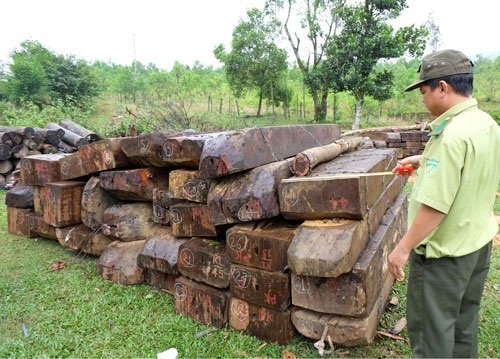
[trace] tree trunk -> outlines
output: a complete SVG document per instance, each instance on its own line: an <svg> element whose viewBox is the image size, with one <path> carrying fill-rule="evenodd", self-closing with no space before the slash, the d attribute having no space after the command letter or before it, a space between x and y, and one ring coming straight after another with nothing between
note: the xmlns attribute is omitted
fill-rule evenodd
<svg viewBox="0 0 500 359"><path fill-rule="evenodd" d="M358 98L356 102L355 116L354 121L352 126L352 130L358 130L360 125L360 122L362 114L362 109L364 101L364 99L362 98Z"/></svg>
<svg viewBox="0 0 500 359"><path fill-rule="evenodd" d="M258 106L257 112L256 116L259 117L261 116L262 105L262 101L263 99L262 94L260 94Z"/></svg>

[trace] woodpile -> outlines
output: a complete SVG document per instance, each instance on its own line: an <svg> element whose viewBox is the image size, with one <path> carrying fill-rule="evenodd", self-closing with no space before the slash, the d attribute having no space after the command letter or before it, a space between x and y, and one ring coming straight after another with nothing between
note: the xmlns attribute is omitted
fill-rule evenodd
<svg viewBox="0 0 500 359"><path fill-rule="evenodd" d="M396 148L401 149L402 157L405 157L422 154L426 144L429 139L428 137L429 131L425 129L423 130L390 131L369 131L364 134L372 140L373 140L376 146L379 147Z"/></svg>
<svg viewBox="0 0 500 359"><path fill-rule="evenodd" d="M375 148L372 141L343 137L337 124L278 126L199 134L167 131L130 137L103 139L81 145L71 154L38 154L22 158L20 180L7 194L9 232L28 237L40 236L53 239L69 249L98 256L97 272L103 279L126 285L146 283L175 296L175 312L201 323L221 328L227 325L267 341L286 345L297 332L307 337L349 346L367 344L372 341L393 282L386 266L387 255L406 231L406 197L402 191L406 179L392 175L364 176L371 173L391 170L402 155L401 148ZM294 172L293 165L299 158L308 168L306 176Z"/></svg>
<svg viewBox="0 0 500 359"><path fill-rule="evenodd" d="M72 153L76 151L80 146L100 140L100 136L88 130L69 119L62 119L59 124L49 122L45 128L34 128L26 126L22 126L0 127L0 184L3 189L10 189L17 180L21 160L27 156L47 154Z"/></svg>

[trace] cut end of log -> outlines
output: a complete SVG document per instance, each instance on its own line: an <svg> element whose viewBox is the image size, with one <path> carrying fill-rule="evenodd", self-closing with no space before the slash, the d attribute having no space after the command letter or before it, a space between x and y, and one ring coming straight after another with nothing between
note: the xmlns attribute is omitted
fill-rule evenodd
<svg viewBox="0 0 500 359"><path fill-rule="evenodd" d="M293 161L292 168L294 173L299 176L304 176L308 174L310 172L311 168L309 158L304 154L301 153L297 154Z"/></svg>

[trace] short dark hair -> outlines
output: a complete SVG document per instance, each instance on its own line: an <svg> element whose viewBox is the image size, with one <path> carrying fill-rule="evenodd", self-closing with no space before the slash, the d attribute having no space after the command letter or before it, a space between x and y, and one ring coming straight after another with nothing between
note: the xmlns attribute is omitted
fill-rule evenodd
<svg viewBox="0 0 500 359"><path fill-rule="evenodd" d="M440 81L444 81L448 83L455 91L457 93L464 96L471 96L473 89L473 74L456 74L428 80L424 83L427 85L433 90L438 86Z"/></svg>

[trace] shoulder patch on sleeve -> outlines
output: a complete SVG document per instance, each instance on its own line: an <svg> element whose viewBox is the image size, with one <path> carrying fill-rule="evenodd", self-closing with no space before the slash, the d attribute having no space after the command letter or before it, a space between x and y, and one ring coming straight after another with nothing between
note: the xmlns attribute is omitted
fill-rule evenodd
<svg viewBox="0 0 500 359"><path fill-rule="evenodd" d="M425 164L425 173L426 177L429 177L433 175L438 168L440 163L440 161L436 159L430 158L428 158Z"/></svg>

